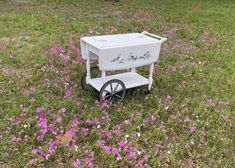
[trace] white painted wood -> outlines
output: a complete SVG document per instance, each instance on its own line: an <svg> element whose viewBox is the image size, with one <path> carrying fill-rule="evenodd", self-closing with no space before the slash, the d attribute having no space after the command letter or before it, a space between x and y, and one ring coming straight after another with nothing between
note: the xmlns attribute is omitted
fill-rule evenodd
<svg viewBox="0 0 235 168"><path fill-rule="evenodd" d="M150 90L153 82L153 74L154 66L153 62L150 66L149 80L148 90Z"/></svg>
<svg viewBox="0 0 235 168"><path fill-rule="evenodd" d="M167 38L161 37L157 35L150 33L146 31L144 31L140 34L142 34L153 37L157 39L161 40L161 42L163 42L167 41Z"/></svg>
<svg viewBox="0 0 235 168"><path fill-rule="evenodd" d="M136 68L131 68L131 72L136 72Z"/></svg>
<svg viewBox="0 0 235 168"><path fill-rule="evenodd" d="M103 49L107 49L120 47L138 45L142 45L146 44L157 43L155 42L161 43L161 40L153 38L143 34L139 33L129 33L127 34L123 34L109 35L97 36L83 37L82 36L81 41L87 43L92 46L100 50Z"/></svg>
<svg viewBox="0 0 235 168"><path fill-rule="evenodd" d="M102 78L94 78L89 81L89 84L95 88L96 90L100 91L101 87L108 81L112 79L118 79L122 81L125 84L126 88L127 89L135 87L144 85L148 85L149 84L149 80L146 78L136 73L130 72L125 72L127 73L123 73L109 76L107 76L103 81ZM109 89L108 91L110 91Z"/></svg>
<svg viewBox="0 0 235 168"><path fill-rule="evenodd" d="M150 64L157 61L158 60L161 44L162 43L156 43L154 44L146 44L134 46L128 46L101 50L100 53L99 60L99 64L100 70L110 71L111 70L119 70L133 68L142 66Z"/></svg>
<svg viewBox="0 0 235 168"><path fill-rule="evenodd" d="M86 78L86 83L88 84L91 78L90 75L90 58L89 51L87 51L87 56L88 54L86 62L87 73Z"/></svg>

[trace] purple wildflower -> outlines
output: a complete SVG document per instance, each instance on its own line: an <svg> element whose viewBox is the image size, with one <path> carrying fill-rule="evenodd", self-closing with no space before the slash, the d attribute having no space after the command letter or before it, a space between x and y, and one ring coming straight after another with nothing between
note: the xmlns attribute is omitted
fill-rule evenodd
<svg viewBox="0 0 235 168"><path fill-rule="evenodd" d="M209 33L208 32L204 32L203 36L205 39L209 37Z"/></svg>
<svg viewBox="0 0 235 168"><path fill-rule="evenodd" d="M171 69L172 72L176 72L176 69L178 69L174 66L172 66Z"/></svg>
<svg viewBox="0 0 235 168"><path fill-rule="evenodd" d="M57 49L56 51L56 48L52 48L48 51L52 54L56 53Z"/></svg>
<svg viewBox="0 0 235 168"><path fill-rule="evenodd" d="M65 98L67 98L71 96L71 92L72 91L68 90L66 92Z"/></svg>
<svg viewBox="0 0 235 168"><path fill-rule="evenodd" d="M75 126L79 124L78 119L76 116L73 120L74 127Z"/></svg>
<svg viewBox="0 0 235 168"><path fill-rule="evenodd" d="M85 137L87 134L88 129L86 128L82 128L82 133Z"/></svg>
<svg viewBox="0 0 235 168"><path fill-rule="evenodd" d="M86 165L91 166L92 166L93 162L92 164L92 158L90 157L86 157L85 160Z"/></svg>
<svg viewBox="0 0 235 168"><path fill-rule="evenodd" d="M61 108L59 111L59 112L64 113L66 112L66 108Z"/></svg>
<svg viewBox="0 0 235 168"><path fill-rule="evenodd" d="M106 154L110 154L111 152L111 147L109 146L104 146L104 149Z"/></svg>
<svg viewBox="0 0 235 168"><path fill-rule="evenodd" d="M191 134L195 133L196 129L196 127L190 127L190 133L193 133Z"/></svg>
<svg viewBox="0 0 235 168"><path fill-rule="evenodd" d="M36 112L38 113L42 112L44 108L42 107L37 107Z"/></svg>
<svg viewBox="0 0 235 168"><path fill-rule="evenodd" d="M80 168L80 162L77 158L74 162L74 167L76 168Z"/></svg>
<svg viewBox="0 0 235 168"><path fill-rule="evenodd" d="M89 119L87 119L86 122L88 125L92 125L94 123Z"/></svg>
<svg viewBox="0 0 235 168"><path fill-rule="evenodd" d="M150 155L145 154L144 156L144 160L147 162L149 159Z"/></svg>
<svg viewBox="0 0 235 168"><path fill-rule="evenodd" d="M114 155L118 155L119 153L119 149L118 148L114 148L112 152Z"/></svg>
<svg viewBox="0 0 235 168"><path fill-rule="evenodd" d="M123 147L125 145L125 141L120 141L118 144L119 147Z"/></svg>

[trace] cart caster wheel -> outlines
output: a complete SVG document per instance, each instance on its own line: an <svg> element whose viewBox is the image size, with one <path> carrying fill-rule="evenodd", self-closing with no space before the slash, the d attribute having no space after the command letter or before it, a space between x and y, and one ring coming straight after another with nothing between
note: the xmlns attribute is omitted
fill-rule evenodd
<svg viewBox="0 0 235 168"><path fill-rule="evenodd" d="M149 95L151 93L150 90L146 90L145 93L145 95Z"/></svg>
<svg viewBox="0 0 235 168"><path fill-rule="evenodd" d="M99 98L101 103L102 102L106 100L110 102L118 102L122 101L125 96L126 92L126 88L124 84L121 80L116 79L112 79L114 80L111 80L105 83L102 87L100 91Z"/></svg>
<svg viewBox="0 0 235 168"><path fill-rule="evenodd" d="M99 67L97 66L93 67L91 67L90 70L90 74L91 78L94 78L101 77L101 72L99 71ZM81 81L81 86L83 90L88 91L89 85L87 85L86 80L87 71L85 71L82 76Z"/></svg>

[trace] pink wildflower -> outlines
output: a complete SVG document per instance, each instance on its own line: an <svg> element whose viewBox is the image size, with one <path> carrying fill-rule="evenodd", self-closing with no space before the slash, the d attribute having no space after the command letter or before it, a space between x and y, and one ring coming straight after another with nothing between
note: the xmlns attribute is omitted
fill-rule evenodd
<svg viewBox="0 0 235 168"><path fill-rule="evenodd" d="M49 159L50 155L49 153L45 154L44 153L44 157L47 161Z"/></svg>
<svg viewBox="0 0 235 168"><path fill-rule="evenodd" d="M56 120L57 123L60 123L61 121L61 117L58 117Z"/></svg>
<svg viewBox="0 0 235 168"><path fill-rule="evenodd" d="M190 118L186 117L184 119L185 124L186 122L190 122L191 121Z"/></svg>
<svg viewBox="0 0 235 168"><path fill-rule="evenodd" d="M76 116L73 120L74 127L75 126L79 124L78 119Z"/></svg>
<svg viewBox="0 0 235 168"><path fill-rule="evenodd" d="M70 97L71 96L71 92L72 91L68 90L66 92L65 98Z"/></svg>
<svg viewBox="0 0 235 168"><path fill-rule="evenodd" d="M80 168L80 162L77 158L74 162L74 167L76 168Z"/></svg>
<svg viewBox="0 0 235 168"><path fill-rule="evenodd" d="M125 145L125 141L120 141L118 144L119 147L123 147Z"/></svg>
<svg viewBox="0 0 235 168"><path fill-rule="evenodd" d="M215 107L216 106L215 102L211 99L208 100L208 105L211 106Z"/></svg>
<svg viewBox="0 0 235 168"><path fill-rule="evenodd" d="M176 72L176 67L174 66L172 66L171 69L172 72Z"/></svg>
<svg viewBox="0 0 235 168"><path fill-rule="evenodd" d="M38 135L37 138L38 141L43 141L44 137L44 134L40 134L42 135Z"/></svg>
<svg viewBox="0 0 235 168"><path fill-rule="evenodd" d="M17 137L16 140L16 142L21 142L22 140L22 138L21 137Z"/></svg>
<svg viewBox="0 0 235 168"><path fill-rule="evenodd" d="M146 154L144 156L144 160L147 162L148 161L150 156Z"/></svg>
<svg viewBox="0 0 235 168"><path fill-rule="evenodd" d="M59 52L63 52L64 50L64 48L60 47L57 48Z"/></svg>
<svg viewBox="0 0 235 168"><path fill-rule="evenodd" d="M196 127L190 127L190 133L193 133L191 134L195 133L196 129Z"/></svg>
<svg viewBox="0 0 235 168"><path fill-rule="evenodd" d="M69 135L71 138L76 137L76 132L75 134L74 130L72 130Z"/></svg>
<svg viewBox="0 0 235 168"><path fill-rule="evenodd" d="M141 160L139 160L137 164L136 163L135 167L142 168L143 166L143 161Z"/></svg>
<svg viewBox="0 0 235 168"><path fill-rule="evenodd" d="M92 164L92 158L90 157L86 157L85 161L86 165L91 166L92 166L93 162Z"/></svg>
<svg viewBox="0 0 235 168"><path fill-rule="evenodd" d="M29 92L27 90L23 90L25 91L22 91L22 95L25 97L29 96Z"/></svg>
<svg viewBox="0 0 235 168"><path fill-rule="evenodd" d="M42 107L37 107L36 112L38 113L42 112L44 108Z"/></svg>
<svg viewBox="0 0 235 168"><path fill-rule="evenodd" d="M167 95L167 99L170 100L173 98L169 95Z"/></svg>
<svg viewBox="0 0 235 168"><path fill-rule="evenodd" d="M64 113L66 112L66 108L61 108L59 111L59 112Z"/></svg>
<svg viewBox="0 0 235 168"><path fill-rule="evenodd" d="M160 144L156 144L157 149L158 148L162 148L162 145Z"/></svg>
<svg viewBox="0 0 235 168"><path fill-rule="evenodd" d="M71 146L71 142L69 141L66 145L67 150L70 150Z"/></svg>
<svg viewBox="0 0 235 168"><path fill-rule="evenodd" d="M103 147L105 143L105 141L103 140L99 140L97 141L99 146L99 147Z"/></svg>
<svg viewBox="0 0 235 168"><path fill-rule="evenodd" d="M33 154L37 154L38 153L38 149L33 149L32 152Z"/></svg>
<svg viewBox="0 0 235 168"><path fill-rule="evenodd" d="M137 159L137 157L135 153L136 152L131 152L131 154L130 154L133 159Z"/></svg>
<svg viewBox="0 0 235 168"><path fill-rule="evenodd" d="M85 137L87 134L88 129L86 128L82 128L82 133Z"/></svg>
<svg viewBox="0 0 235 168"><path fill-rule="evenodd" d="M191 140L191 144L194 145L195 145L195 141L193 140Z"/></svg>
<svg viewBox="0 0 235 168"><path fill-rule="evenodd" d="M58 148L56 147L61 143L58 141L51 141L48 143L50 146L50 147L56 149L54 148Z"/></svg>
<svg viewBox="0 0 235 168"><path fill-rule="evenodd" d="M118 148L114 148L112 152L114 155L118 155L119 153L119 149Z"/></svg>
<svg viewBox="0 0 235 168"><path fill-rule="evenodd" d="M30 161L30 165L33 165L37 160L37 158L32 159Z"/></svg>
<svg viewBox="0 0 235 168"><path fill-rule="evenodd" d="M53 56L51 56L49 60L50 62L50 64L54 64L55 60L55 57Z"/></svg>
<svg viewBox="0 0 235 168"><path fill-rule="evenodd" d="M209 33L208 32L204 32L203 36L205 39L209 37Z"/></svg>
<svg viewBox="0 0 235 168"><path fill-rule="evenodd" d="M216 112L220 113L224 113L224 110L222 109L220 110L216 110Z"/></svg>
<svg viewBox="0 0 235 168"><path fill-rule="evenodd" d="M121 155L118 155L117 160L118 161L122 160L122 159Z"/></svg>
<svg viewBox="0 0 235 168"><path fill-rule="evenodd" d="M65 62L68 63L70 60L70 56L65 54L64 57Z"/></svg>
<svg viewBox="0 0 235 168"><path fill-rule="evenodd" d="M94 123L89 119L87 119L86 122L88 125L92 125Z"/></svg>
<svg viewBox="0 0 235 168"><path fill-rule="evenodd" d="M111 152L111 147L109 146L104 146L104 149L106 154L110 154Z"/></svg>
<svg viewBox="0 0 235 168"><path fill-rule="evenodd" d="M57 50L54 48L52 48L48 51L52 54L56 53Z"/></svg>
<svg viewBox="0 0 235 168"><path fill-rule="evenodd" d="M46 119L45 113L43 111L41 114L41 118L42 120Z"/></svg>
<svg viewBox="0 0 235 168"><path fill-rule="evenodd" d="M206 134L203 130L203 132L201 132L201 136L204 137L206 136Z"/></svg>
<svg viewBox="0 0 235 168"><path fill-rule="evenodd" d="M29 102L31 103L29 104L32 104L37 100L33 97L32 97Z"/></svg>
<svg viewBox="0 0 235 168"><path fill-rule="evenodd" d="M118 129L119 130L116 130L114 131L116 135L121 136L123 135L123 132L122 131Z"/></svg>
<svg viewBox="0 0 235 168"><path fill-rule="evenodd" d="M24 105L22 104L20 104L20 109L23 109L24 107Z"/></svg>

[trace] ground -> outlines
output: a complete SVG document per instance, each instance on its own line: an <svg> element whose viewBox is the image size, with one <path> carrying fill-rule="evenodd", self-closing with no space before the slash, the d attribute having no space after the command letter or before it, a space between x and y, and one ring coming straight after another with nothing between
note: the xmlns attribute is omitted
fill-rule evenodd
<svg viewBox="0 0 235 168"><path fill-rule="evenodd" d="M235 2L231 0L209 0L205 1L181 0L122 0L115 2L96 0L58 0L54 1L42 0L1 0L0 5L0 153L0 167L27 167L31 166L44 167L151 167L234 167L235 134L234 123L234 87L235 11ZM144 30L167 37L168 41L162 46L159 62L155 66L153 87L149 95L144 94L144 87L129 91L123 102L115 105L98 102L94 91L83 91L80 84L80 80L85 68L84 62L81 58L79 39L83 36L136 32L140 32ZM138 72L144 75L148 75L148 67L138 68Z"/></svg>

